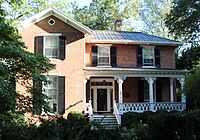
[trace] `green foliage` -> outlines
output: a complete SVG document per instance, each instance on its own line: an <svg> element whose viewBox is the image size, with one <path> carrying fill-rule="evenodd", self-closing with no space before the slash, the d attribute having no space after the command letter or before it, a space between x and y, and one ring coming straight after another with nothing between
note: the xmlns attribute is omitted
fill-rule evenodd
<svg viewBox="0 0 200 140"><path fill-rule="evenodd" d="M5 62L0 62L0 104L4 109L1 111L6 111L13 110L17 109L24 112L31 111L29 112L39 113L38 109L35 106L39 107L44 106L45 111L47 111L47 104L44 99L47 99L46 95L43 94L41 90L40 91L36 90L38 86L32 86L32 80L36 80L35 84L40 83L47 80L42 74L47 72L54 68L54 65L49 63L51 62L48 59L40 55L34 54L26 51L26 47L22 41L17 29L11 26L12 21L6 19L7 14L5 10L0 9L0 29L1 33L0 38L0 54L1 58L5 59ZM26 89L26 92L22 93L20 92L16 92L15 87L15 83L18 83ZM37 99L33 98L30 96L25 96L25 93L27 93L30 95L36 95ZM33 103L34 107L32 106Z"/></svg>
<svg viewBox="0 0 200 140"><path fill-rule="evenodd" d="M169 14L167 15L166 22L167 27L168 27L171 34L174 34L175 37L182 37L186 39L186 40L195 41L199 41L199 34L200 30L199 26L200 18L200 11L199 13L200 5L199 0L174 0L173 3L172 9L171 9Z"/></svg>
<svg viewBox="0 0 200 140"><path fill-rule="evenodd" d="M182 51L181 56L178 58L177 63L177 68L180 69L185 69L190 71L194 68L193 67L197 66L198 62L200 59L200 47L199 45L195 46L193 43L192 47L188 48L186 48L186 49Z"/></svg>
<svg viewBox="0 0 200 140"><path fill-rule="evenodd" d="M141 10L139 14L139 18L142 22L143 24L143 28L144 32L162 37L168 37L168 29L165 25L165 22L166 14L169 13L170 9L172 3L171 0L143 0L143 1L141 4Z"/></svg>
<svg viewBox="0 0 200 140"><path fill-rule="evenodd" d="M126 124L130 124L131 128L130 126L127 131L122 133L123 138L125 139L146 140L153 140L157 139L168 140L179 140L177 139L186 140L196 140L200 138L200 110L192 110L194 111L182 112L178 112L174 111L170 112L164 111L159 111L155 113L149 112L145 113L147 114L141 113L128 113L124 114L122 121L123 122L122 127L126 127ZM135 117L135 120L133 118L131 117ZM131 119L128 119L129 116ZM129 121L132 119L133 121ZM147 120L149 121L144 121Z"/></svg>
<svg viewBox="0 0 200 140"><path fill-rule="evenodd" d="M168 140L196 140L200 139L200 110L191 110L187 112L175 112L159 111L155 113L150 112L142 113L125 113L122 122L127 121L132 124L131 125L128 130L123 129L121 130L109 130L107 129L91 130L90 124L84 116L80 113L76 113L72 112L68 115L68 120L61 117L55 117L54 119L44 120L42 122L39 126L31 125L26 125L24 122L24 117L20 114L14 114L10 112L5 114L0 114L0 138L3 139L10 140L14 139L19 140L42 140L40 139L49 140L61 140L65 139L72 140L86 140L84 139L93 140L105 140L103 139L112 140L114 139L119 140L128 140L132 139L137 140L153 140L157 139ZM135 119L132 123L127 117L134 117ZM122 127L126 127L127 123L123 123Z"/></svg>
<svg viewBox="0 0 200 140"><path fill-rule="evenodd" d="M16 26L18 26L19 22L42 11L48 8L54 8L62 12L67 15L71 14L70 13L69 6L70 8L70 3L66 1L58 0L22 0L2 0L2 3L0 0L0 9L1 7L7 10L7 16L10 20L14 21Z"/></svg>
<svg viewBox="0 0 200 140"><path fill-rule="evenodd" d="M187 99L187 107L190 109L196 108L200 108L200 85L199 87L200 79L200 63L196 66L197 67L193 69L193 72L186 75L186 79L184 89L184 91L186 95Z"/></svg>
<svg viewBox="0 0 200 140"><path fill-rule="evenodd" d="M89 7L85 6L86 7L79 8L77 4L73 2L72 13L74 15L74 19L80 22L90 28L96 30L110 30L114 28L114 22L118 19L125 20L132 18L132 19L136 18L136 15L139 10L138 6L140 2L139 0L136 1L126 0L121 1L117 0L92 0Z"/></svg>

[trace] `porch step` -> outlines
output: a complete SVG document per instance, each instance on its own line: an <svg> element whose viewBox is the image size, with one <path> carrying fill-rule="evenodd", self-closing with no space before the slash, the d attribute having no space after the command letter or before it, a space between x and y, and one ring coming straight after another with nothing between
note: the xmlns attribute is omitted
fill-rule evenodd
<svg viewBox="0 0 200 140"><path fill-rule="evenodd" d="M97 114L93 115L93 118L94 122L95 122L101 125L101 127L105 128L106 129L117 129L118 128L118 124L115 116L111 114L107 115L109 114L104 114L98 115L100 114L96 115Z"/></svg>

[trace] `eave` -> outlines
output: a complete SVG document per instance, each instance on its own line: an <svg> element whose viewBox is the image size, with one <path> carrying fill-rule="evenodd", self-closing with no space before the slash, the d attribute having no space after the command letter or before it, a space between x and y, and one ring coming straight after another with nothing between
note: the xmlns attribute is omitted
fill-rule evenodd
<svg viewBox="0 0 200 140"><path fill-rule="evenodd" d="M176 70L158 69L150 69L132 68L121 68L103 67L85 67L84 70L86 75L95 76L114 76L119 75L125 77L184 77L184 75L188 72L185 70Z"/></svg>
<svg viewBox="0 0 200 140"><path fill-rule="evenodd" d="M90 40L92 41L88 41L85 43L98 44L124 44L139 45L137 44L142 45L153 45L160 46L158 45L167 46L173 46L177 47L183 44L184 43L179 42L175 43L167 42L153 42L139 41L135 41L119 40Z"/></svg>

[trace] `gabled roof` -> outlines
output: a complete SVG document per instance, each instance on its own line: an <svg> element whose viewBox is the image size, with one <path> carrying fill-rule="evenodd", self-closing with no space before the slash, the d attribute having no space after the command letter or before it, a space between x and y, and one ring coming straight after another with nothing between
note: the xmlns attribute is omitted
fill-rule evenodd
<svg viewBox="0 0 200 140"><path fill-rule="evenodd" d="M73 19L67 16L56 10L52 8L48 8L50 9L47 9L29 18L22 22L22 26L25 28L29 27L29 26L34 24L52 15L56 17L66 23L78 30L84 33L89 33L90 35L92 30L89 28L80 23Z"/></svg>
<svg viewBox="0 0 200 140"><path fill-rule="evenodd" d="M182 45L182 43L178 41L168 39L152 35L145 34L141 32L137 32L119 31L115 31L99 30L95 30L93 31L92 32L92 38L90 43L116 43L121 44L119 43L126 44L134 44L151 45L166 45L177 46Z"/></svg>

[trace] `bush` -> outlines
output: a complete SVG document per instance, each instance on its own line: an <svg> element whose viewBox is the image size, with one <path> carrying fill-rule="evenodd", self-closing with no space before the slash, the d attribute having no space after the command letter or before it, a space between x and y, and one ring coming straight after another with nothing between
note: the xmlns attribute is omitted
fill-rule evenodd
<svg viewBox="0 0 200 140"><path fill-rule="evenodd" d="M124 127L127 125L128 130L127 132L122 134L124 139L146 140L153 140L157 139L168 140L180 140L178 139L185 140L195 140L200 139L200 109L196 110L194 110L182 112L173 111L171 112L163 111L158 111L155 113L150 112L138 113L128 113L124 114L122 126Z"/></svg>

